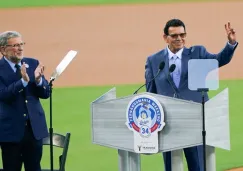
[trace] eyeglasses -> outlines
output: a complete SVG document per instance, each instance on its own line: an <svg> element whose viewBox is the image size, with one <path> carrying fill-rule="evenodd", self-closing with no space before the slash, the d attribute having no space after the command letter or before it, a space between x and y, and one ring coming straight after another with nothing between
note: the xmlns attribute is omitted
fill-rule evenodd
<svg viewBox="0 0 243 171"><path fill-rule="evenodd" d="M22 43L10 45L5 45L9 47L14 47L14 48L18 47L18 48L22 47L27 43L23 42Z"/></svg>
<svg viewBox="0 0 243 171"><path fill-rule="evenodd" d="M174 39L178 38L179 35L181 38L185 38L186 37L186 33L182 33L178 34L173 34L167 35Z"/></svg>

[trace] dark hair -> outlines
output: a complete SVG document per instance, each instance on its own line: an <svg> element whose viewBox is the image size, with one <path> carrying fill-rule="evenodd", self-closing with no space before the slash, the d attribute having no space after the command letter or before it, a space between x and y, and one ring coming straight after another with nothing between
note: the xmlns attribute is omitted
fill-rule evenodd
<svg viewBox="0 0 243 171"><path fill-rule="evenodd" d="M185 25L181 20L177 19L173 19L169 20L166 24L164 28L164 34L166 35L170 34L168 33L169 27L178 27L183 26L184 28L184 30L186 30Z"/></svg>

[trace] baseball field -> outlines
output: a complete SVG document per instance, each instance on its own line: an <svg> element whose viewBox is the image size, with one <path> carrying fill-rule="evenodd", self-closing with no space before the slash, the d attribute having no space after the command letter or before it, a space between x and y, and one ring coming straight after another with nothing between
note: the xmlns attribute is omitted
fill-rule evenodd
<svg viewBox="0 0 243 171"><path fill-rule="evenodd" d="M25 56L37 58L46 66L46 78L49 79L52 72L69 50L78 50L77 56L60 77L54 82L53 97L53 122L54 132L63 134L70 132L71 138L66 166L66 171L118 171L118 165L117 150L91 144L91 136L90 103L111 88L116 87L118 97L132 94L144 81L144 68L146 57L164 48L165 44L162 38L164 23L171 18L179 18L185 22L188 35L186 45L204 45L210 53L218 53L227 42L224 26L226 22L230 21L237 34L239 45L231 62L226 66L220 69L220 87L218 91L210 91L211 98L225 88L229 87L230 105L230 121L231 151L216 149L217 171L221 171L238 167L243 167L243 111L242 99L243 89L243 51L241 47L243 40L243 34L242 13L243 1L239 0L202 0L198 1L188 0L34 0L9 0L0 2L0 11L1 21L0 32L8 30L15 30L21 33L26 44L25 51ZM142 171L163 171L163 159L161 154L142 156ZM42 162L42 168L50 168L49 155L49 147L45 147ZM46 112L46 117L49 124L49 100L43 100L42 103ZM62 149L55 149L55 160L60 153ZM55 168L59 167L56 159ZM2 164L0 159L0 169Z"/></svg>

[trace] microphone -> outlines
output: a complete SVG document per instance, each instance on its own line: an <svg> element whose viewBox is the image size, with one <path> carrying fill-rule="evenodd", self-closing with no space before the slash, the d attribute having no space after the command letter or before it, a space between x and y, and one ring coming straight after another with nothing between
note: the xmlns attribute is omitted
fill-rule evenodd
<svg viewBox="0 0 243 171"><path fill-rule="evenodd" d="M169 80L171 79L168 79L169 74L173 72L174 72L174 71L176 67L175 63L174 65L173 63L169 68L169 73L167 77L168 83L169 81L170 85L172 88L174 92L174 97L179 97L179 96L176 91L171 81Z"/></svg>
<svg viewBox="0 0 243 171"><path fill-rule="evenodd" d="M173 64L169 67L169 74L173 72L175 70L176 66L177 65Z"/></svg>
<svg viewBox="0 0 243 171"><path fill-rule="evenodd" d="M159 74L164 68L165 64L165 63L166 62L162 61L159 66L158 72L157 73L153 79L149 81L148 84L152 82ZM138 91L147 84L146 82L145 84L144 84L137 89L133 94L137 94Z"/></svg>

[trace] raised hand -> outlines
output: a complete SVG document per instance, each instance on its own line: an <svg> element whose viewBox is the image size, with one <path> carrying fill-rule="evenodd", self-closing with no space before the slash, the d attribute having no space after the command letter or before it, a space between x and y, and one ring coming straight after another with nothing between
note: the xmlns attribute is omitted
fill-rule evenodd
<svg viewBox="0 0 243 171"><path fill-rule="evenodd" d="M21 74L24 81L29 82L29 80L30 80L28 75L26 71L26 65L24 62L23 65L21 67Z"/></svg>
<svg viewBox="0 0 243 171"><path fill-rule="evenodd" d="M41 79L41 78L44 74L44 65L43 65L40 63L36 69L34 73L35 75L35 79L37 83L39 83Z"/></svg>
<svg viewBox="0 0 243 171"><path fill-rule="evenodd" d="M229 21L226 25L225 23L225 28L227 35L229 43L233 45L236 43L236 35L235 31L231 26L230 22Z"/></svg>

